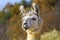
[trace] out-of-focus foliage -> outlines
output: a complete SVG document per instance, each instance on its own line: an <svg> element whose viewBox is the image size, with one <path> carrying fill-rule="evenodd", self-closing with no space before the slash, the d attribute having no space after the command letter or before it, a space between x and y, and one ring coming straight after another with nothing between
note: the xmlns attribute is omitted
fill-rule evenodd
<svg viewBox="0 0 60 40"><path fill-rule="evenodd" d="M32 2L32 0L30 0L30 2L25 1L27 0L22 0L21 3L18 4L23 5L26 7L30 7Z"/></svg>
<svg viewBox="0 0 60 40"><path fill-rule="evenodd" d="M46 5L55 6L55 4L59 1L57 0L32 0L37 3Z"/></svg>
<svg viewBox="0 0 60 40"><path fill-rule="evenodd" d="M45 8L46 7L47 9L47 6L49 10L53 9L56 4L58 1L59 0L34 0L32 1L36 2L40 7L41 10L43 6Z"/></svg>
<svg viewBox="0 0 60 40"><path fill-rule="evenodd" d="M7 13L7 14L1 11L0 12L0 23L5 23L12 15L9 13Z"/></svg>
<svg viewBox="0 0 60 40"><path fill-rule="evenodd" d="M26 6L27 6L27 4L26 0L22 0L20 4Z"/></svg>

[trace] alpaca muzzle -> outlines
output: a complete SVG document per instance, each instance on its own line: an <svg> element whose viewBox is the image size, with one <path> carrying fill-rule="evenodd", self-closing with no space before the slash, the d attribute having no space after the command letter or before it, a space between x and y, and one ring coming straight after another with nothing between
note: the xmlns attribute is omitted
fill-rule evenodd
<svg viewBox="0 0 60 40"><path fill-rule="evenodd" d="M24 23L24 29L27 30L29 28L27 24L28 23Z"/></svg>

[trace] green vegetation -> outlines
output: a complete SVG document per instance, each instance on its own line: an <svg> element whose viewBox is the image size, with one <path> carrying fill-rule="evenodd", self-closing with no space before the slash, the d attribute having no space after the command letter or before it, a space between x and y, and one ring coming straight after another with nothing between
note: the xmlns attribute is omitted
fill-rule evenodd
<svg viewBox="0 0 60 40"><path fill-rule="evenodd" d="M7 20L8 19L11 17L11 14L9 13L6 14L0 11L0 23L5 23Z"/></svg>
<svg viewBox="0 0 60 40"><path fill-rule="evenodd" d="M8 2L2 11L0 11L0 23L5 23L10 17L11 19L11 15L12 16L16 15L14 14L19 15L19 6L23 4L25 7L30 6L31 2L27 3L26 0L22 0L21 3L16 3L12 5L12 4Z"/></svg>

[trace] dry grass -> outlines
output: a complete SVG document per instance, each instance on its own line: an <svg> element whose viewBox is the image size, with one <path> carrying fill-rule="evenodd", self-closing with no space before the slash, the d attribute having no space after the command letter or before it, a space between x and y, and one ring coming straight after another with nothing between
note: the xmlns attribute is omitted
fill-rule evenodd
<svg viewBox="0 0 60 40"><path fill-rule="evenodd" d="M60 32L59 32L55 30L53 30L53 31L45 34L41 36L41 40L60 40Z"/></svg>

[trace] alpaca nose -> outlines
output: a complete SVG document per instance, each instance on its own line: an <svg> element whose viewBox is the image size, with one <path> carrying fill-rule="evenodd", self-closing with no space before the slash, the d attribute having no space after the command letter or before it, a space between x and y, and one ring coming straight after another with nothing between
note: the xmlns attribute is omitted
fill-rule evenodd
<svg viewBox="0 0 60 40"><path fill-rule="evenodd" d="M27 23L24 23L24 25L27 25Z"/></svg>
<svg viewBox="0 0 60 40"><path fill-rule="evenodd" d="M27 24L28 23L24 23L24 29L27 30L29 28Z"/></svg>

